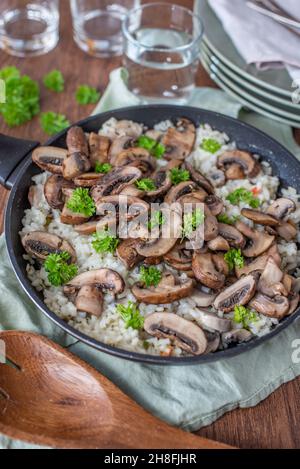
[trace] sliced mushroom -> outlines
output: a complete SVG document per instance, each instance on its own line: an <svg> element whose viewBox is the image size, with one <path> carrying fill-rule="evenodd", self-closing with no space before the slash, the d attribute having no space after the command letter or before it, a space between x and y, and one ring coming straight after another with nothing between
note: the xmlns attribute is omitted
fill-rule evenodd
<svg viewBox="0 0 300 469"><path fill-rule="evenodd" d="M100 173L91 172L87 173L84 173L74 178L74 183L76 186L83 187L92 187L97 184L98 184L101 179L104 175Z"/></svg>
<svg viewBox="0 0 300 469"><path fill-rule="evenodd" d="M221 253L213 253L212 256L213 261L218 271L227 276L229 275L229 268L227 263L224 258L224 255Z"/></svg>
<svg viewBox="0 0 300 469"><path fill-rule="evenodd" d="M195 183L191 181L184 181L172 187L167 194L164 199L165 203L170 204L174 203L175 202L181 197L188 194L192 193L192 192L197 190L197 187Z"/></svg>
<svg viewBox="0 0 300 469"><path fill-rule="evenodd" d="M222 187L226 182L226 178L224 172L221 170L216 169L208 174L208 178L211 183L214 187Z"/></svg>
<svg viewBox="0 0 300 469"><path fill-rule="evenodd" d="M187 271L191 270L192 252L193 251L187 250L185 248L185 244L180 242L177 242L173 248L168 252L164 256L164 261L168 264L177 269L181 271Z"/></svg>
<svg viewBox="0 0 300 469"><path fill-rule="evenodd" d="M22 239L22 243L24 248L28 254L41 261L45 260L49 254L58 254L64 252L68 252L70 255L70 262L76 262L76 255L75 251L69 242L60 237L56 235L41 231L34 231L26 234Z"/></svg>
<svg viewBox="0 0 300 469"><path fill-rule="evenodd" d="M217 315L217 314L207 310L202 309L198 309L197 312L197 321L200 325L201 327L205 329L214 330L220 332L226 332L230 330L232 326L231 320L226 318L222 318Z"/></svg>
<svg viewBox="0 0 300 469"><path fill-rule="evenodd" d="M126 186L131 184L141 177L141 171L137 168L130 166L117 168L104 175L98 184L93 187L91 191L91 195L97 204L98 199L104 196L119 194Z"/></svg>
<svg viewBox="0 0 300 469"><path fill-rule="evenodd" d="M277 295L282 295L287 296L288 292L281 281L283 280L283 273L277 265L272 257L269 257L266 264L264 269L261 275L257 286L257 290L267 296L271 297L271 298Z"/></svg>
<svg viewBox="0 0 300 469"><path fill-rule="evenodd" d="M42 146L35 149L32 153L32 159L35 164L45 171L48 171L55 174L62 174L63 170L63 161L67 158L68 154L67 150L61 148L49 146Z"/></svg>
<svg viewBox="0 0 300 469"><path fill-rule="evenodd" d="M197 280L206 286L215 290L222 288L225 282L225 275L219 271L214 261L215 260L210 253L203 254L195 252L193 256L192 263L192 269Z"/></svg>
<svg viewBox="0 0 300 469"><path fill-rule="evenodd" d="M116 137L127 136L128 136L135 139L139 137L142 134L143 130L143 125L133 121L129 120L122 119L117 121L116 122L114 126L114 132Z"/></svg>
<svg viewBox="0 0 300 469"><path fill-rule="evenodd" d="M271 298L261 293L257 293L252 299L249 304L250 307L254 309L258 312L266 316L281 319L286 315L289 309L289 302L287 298L281 295L277 295Z"/></svg>
<svg viewBox="0 0 300 469"><path fill-rule="evenodd" d="M203 291L202 287L198 284L194 289L190 298L195 302L196 306L205 308L210 306L214 303L213 302L217 295L217 293L210 291L207 292Z"/></svg>
<svg viewBox="0 0 300 469"><path fill-rule="evenodd" d="M101 316L103 309L103 296L101 291L97 287L90 285L85 285L80 288L76 297L75 304L77 310L99 317Z"/></svg>
<svg viewBox="0 0 300 469"><path fill-rule="evenodd" d="M122 151L127 149L131 147L133 143L132 137L127 136L123 136L117 138L113 140L110 146L108 157L111 164L114 165L115 161L117 157Z"/></svg>
<svg viewBox="0 0 300 469"><path fill-rule="evenodd" d="M253 221L254 223L263 225L272 226L277 226L281 223L275 217L269 214L261 212L261 211L250 209L244 208L241 210L241 214L245 217Z"/></svg>
<svg viewBox="0 0 300 469"><path fill-rule="evenodd" d="M225 175L228 180L232 180L243 179L245 178L245 174L242 167L238 164L234 163L227 167L225 171Z"/></svg>
<svg viewBox="0 0 300 469"><path fill-rule="evenodd" d="M74 212L70 210L67 206L67 200L60 215L60 219L61 223L72 225L79 225L84 223L88 221L90 217L86 216L83 214L78 212Z"/></svg>
<svg viewBox="0 0 300 469"><path fill-rule="evenodd" d="M294 211L296 207L294 202L290 199L286 198L278 198L269 206L266 212L268 214L278 219L279 220L284 220L290 213Z"/></svg>
<svg viewBox="0 0 300 469"><path fill-rule="evenodd" d="M223 333L221 337L224 348L225 347L239 343L245 342L249 341L252 337L252 333L249 331L245 329L233 329L233 330Z"/></svg>
<svg viewBox="0 0 300 469"><path fill-rule="evenodd" d="M178 120L175 127L170 127L165 134L162 139L162 144L166 147L166 151L164 155L165 159L178 159L182 160L186 158L192 151L195 141L196 135L196 131L195 126L189 119L183 118Z"/></svg>
<svg viewBox="0 0 300 469"><path fill-rule="evenodd" d="M223 201L218 197L214 195L210 195L205 198L205 203L208 207L210 210L212 215L216 216L220 214L222 212L223 208Z"/></svg>
<svg viewBox="0 0 300 469"><path fill-rule="evenodd" d="M220 345L221 338L219 333L215 331L213 332L209 331L205 331L205 334L208 341L207 347L205 351L205 354L216 352L218 349Z"/></svg>
<svg viewBox="0 0 300 469"><path fill-rule="evenodd" d="M164 207L160 210L165 221L161 228L161 235L157 238L151 238L144 240L140 241L137 247L137 252L144 257L162 256L171 250L176 243L178 238L181 236L182 227L181 226L181 215L175 210L170 207Z"/></svg>
<svg viewBox="0 0 300 469"><path fill-rule="evenodd" d="M242 249L243 255L247 257L256 257L268 250L274 241L275 237L268 234L264 232L252 230L249 226L239 220L235 225L238 231L239 231L250 240L250 244Z"/></svg>
<svg viewBox="0 0 300 469"><path fill-rule="evenodd" d="M89 139L90 159L92 166L94 167L96 163L104 163L108 161L108 154L110 146L110 140L108 137L91 132L89 135Z"/></svg>
<svg viewBox="0 0 300 469"><path fill-rule="evenodd" d="M73 126L68 130L66 138L66 142L68 150L69 155L72 155L74 153L79 153L83 155L88 156L89 154L88 144L85 133L84 132L82 128L78 126Z"/></svg>
<svg viewBox="0 0 300 469"><path fill-rule="evenodd" d="M251 299L255 293L256 285L256 280L252 275L248 275L243 277L233 284L221 292L215 299L214 304L215 309L220 310L224 312L228 312L232 311L235 305L244 305L248 303Z"/></svg>
<svg viewBox="0 0 300 469"><path fill-rule="evenodd" d="M99 228L100 217L97 217L93 219L83 223L76 225L74 225L74 230L78 233L82 235L89 235L95 233Z"/></svg>
<svg viewBox="0 0 300 469"><path fill-rule="evenodd" d="M294 280L292 276L284 272L282 280L282 284L283 284L286 291L288 295L291 293L293 286L293 282Z"/></svg>
<svg viewBox="0 0 300 469"><path fill-rule="evenodd" d="M223 223L219 223L218 225L218 229L219 235L223 237L224 239L228 241L229 245L238 248L243 248L245 244L245 239L241 232L233 226Z"/></svg>
<svg viewBox="0 0 300 469"><path fill-rule="evenodd" d="M114 166L124 166L129 165L134 166L140 169L144 177L148 176L155 170L156 166L156 161L154 157L150 155L150 153L143 148L135 147L124 150L115 157L114 162Z"/></svg>
<svg viewBox="0 0 300 469"><path fill-rule="evenodd" d="M73 278L69 283L65 285L64 290L66 294L73 289L79 289L84 286L94 286L102 290L107 290L115 294L122 293L125 287L125 284L123 279L119 273L111 269L105 268L101 268L96 270L90 270L82 273Z"/></svg>
<svg viewBox="0 0 300 469"><path fill-rule="evenodd" d="M218 222L216 217L212 215L207 205L204 205L204 239L205 241L209 241L216 238L218 234ZM195 230L199 232L199 231L203 230L202 225L201 223L198 228Z"/></svg>
<svg viewBox="0 0 300 469"><path fill-rule="evenodd" d="M44 186L44 192L45 198L50 207L56 209L62 209L64 202L64 198L63 189L68 188L73 189L74 185L71 181L67 181L61 176L53 174L47 180Z"/></svg>
<svg viewBox="0 0 300 469"><path fill-rule="evenodd" d="M289 242L296 238L297 234L297 229L295 225L288 221L289 222L283 222L276 230L278 235L285 240Z"/></svg>
<svg viewBox="0 0 300 469"><path fill-rule="evenodd" d="M208 244L207 243L209 249L213 251L228 251L230 248L229 244L227 240L221 236L217 236L217 237L209 241Z"/></svg>
<svg viewBox="0 0 300 469"><path fill-rule="evenodd" d="M179 347L187 352L196 355L202 355L206 350L208 342L204 333L201 328L192 322L185 319L173 313L154 313L147 316L144 323L144 328L147 333L158 338L168 338Z"/></svg>
<svg viewBox="0 0 300 469"><path fill-rule="evenodd" d="M257 176L260 170L260 165L258 162L249 152L237 150L228 150L223 153L218 157L218 161L217 166L222 169L227 169L232 164L236 164L240 166L243 170L244 174L250 178Z"/></svg>
<svg viewBox="0 0 300 469"><path fill-rule="evenodd" d="M191 179L200 187L204 189L208 194L214 194L214 189L212 185L209 180L193 167L194 166L186 161L185 161L184 165L187 170L189 171Z"/></svg>
<svg viewBox="0 0 300 469"><path fill-rule="evenodd" d="M137 188L134 184L130 184L123 188L121 192L118 194L122 195L131 196L141 198L145 197L146 193L146 192Z"/></svg>
<svg viewBox="0 0 300 469"><path fill-rule="evenodd" d="M269 257L267 253L265 254L260 256L256 258L252 261L240 268L235 267L235 272L238 278L239 278L244 275L247 275L253 272L262 272L264 269L266 265L268 258Z"/></svg>
<svg viewBox="0 0 300 469"><path fill-rule="evenodd" d="M138 254L136 250L136 246L139 241L138 239L133 239L127 238L129 239L124 239L118 246L116 250L116 253L118 257L129 270L136 266L143 258Z"/></svg>
<svg viewBox="0 0 300 469"><path fill-rule="evenodd" d="M168 304L186 297L189 296L192 291L193 287L193 279L176 279L175 285L164 284L164 278L166 274L163 275L161 282L157 286L145 287L142 283L138 282L133 285L132 290L132 294L136 297L138 301L148 304ZM167 274L169 278L171 274Z"/></svg>
<svg viewBox="0 0 300 469"><path fill-rule="evenodd" d="M87 157L84 153L77 152L71 154L63 161L62 168L63 177L68 180L70 180L78 176L82 173L89 171L91 167L91 163Z"/></svg>
<svg viewBox="0 0 300 469"><path fill-rule="evenodd" d="M288 316L292 314L297 308L299 303L299 294L295 292L293 292L288 296L289 304L289 309L286 314L286 316Z"/></svg>
<svg viewBox="0 0 300 469"><path fill-rule="evenodd" d="M29 187L28 196L28 200L31 206L32 207L39 208L41 200L41 194L38 186L34 184Z"/></svg>
<svg viewBox="0 0 300 469"><path fill-rule="evenodd" d="M162 196L169 190L172 185L172 184L169 173L164 168L157 170L151 177L151 178L154 182L156 189L147 192L146 194L147 198L153 199L154 198L158 196Z"/></svg>
<svg viewBox="0 0 300 469"><path fill-rule="evenodd" d="M125 216L126 220L131 220L137 216L145 213L146 215L150 207L147 202L139 198L130 196L118 195L111 195L109 196L105 196L98 199L96 206L97 215L103 215L111 213L115 215L119 214L120 209L125 213L121 213L122 216Z"/></svg>

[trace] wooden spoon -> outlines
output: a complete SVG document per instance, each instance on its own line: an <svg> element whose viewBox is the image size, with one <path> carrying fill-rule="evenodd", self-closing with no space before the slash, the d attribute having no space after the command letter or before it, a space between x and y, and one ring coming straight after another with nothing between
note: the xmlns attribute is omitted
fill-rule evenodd
<svg viewBox="0 0 300 469"><path fill-rule="evenodd" d="M145 448L221 448L229 448L228 446L191 434L170 426L154 417L144 410L107 379L82 360L46 338L32 333L16 331L0 332L0 339L5 342L7 363L0 365L0 432L10 437L37 444L61 448L130 448L134 449Z"/></svg>

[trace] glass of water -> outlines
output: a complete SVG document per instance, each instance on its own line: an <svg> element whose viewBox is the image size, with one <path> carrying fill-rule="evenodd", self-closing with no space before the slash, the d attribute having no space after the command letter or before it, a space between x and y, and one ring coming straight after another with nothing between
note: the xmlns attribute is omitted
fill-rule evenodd
<svg viewBox="0 0 300 469"><path fill-rule="evenodd" d="M122 22L130 9L140 6L140 0L70 0L73 23L73 31L74 39L78 46L84 51L92 55L100 57L107 57L115 55L121 55L123 50L122 26Z"/></svg>
<svg viewBox="0 0 300 469"><path fill-rule="evenodd" d="M142 6L130 12L123 23L124 47L124 64L128 72L128 86L131 91L142 98L144 102L162 102L182 104L187 102L195 86L195 77L199 62L200 45L203 32L203 27L200 18L191 11L181 6L165 3L150 3Z"/></svg>
<svg viewBox="0 0 300 469"><path fill-rule="evenodd" d="M0 48L12 55L23 57L38 55L43 54L51 50L57 45L59 38L59 19L58 0L0 0Z"/></svg>

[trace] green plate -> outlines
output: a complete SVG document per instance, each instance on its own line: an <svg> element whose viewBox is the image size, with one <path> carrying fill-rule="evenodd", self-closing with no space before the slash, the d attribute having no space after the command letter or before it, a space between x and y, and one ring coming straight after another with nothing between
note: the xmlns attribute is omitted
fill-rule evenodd
<svg viewBox="0 0 300 469"><path fill-rule="evenodd" d="M291 119L283 116L279 110L275 112L272 110L270 106L266 104L251 96L249 100L241 91L240 88L229 82L220 72L216 72L216 70L212 70L213 64L207 62L203 56L201 60L204 67L214 82L228 94L243 104L246 109L252 110L258 113L275 120L286 124L296 128L300 128L300 118Z"/></svg>
<svg viewBox="0 0 300 469"><path fill-rule="evenodd" d="M257 69L255 65L248 65L238 52L231 40L224 30L222 25L218 18L208 4L207 0L197 0L195 3L195 12L199 14L204 24L205 35L203 40L214 54L236 73L240 76L262 88L266 89L285 97L291 98L293 90L292 87L292 80L286 70L276 70L276 74L273 70L262 71Z"/></svg>

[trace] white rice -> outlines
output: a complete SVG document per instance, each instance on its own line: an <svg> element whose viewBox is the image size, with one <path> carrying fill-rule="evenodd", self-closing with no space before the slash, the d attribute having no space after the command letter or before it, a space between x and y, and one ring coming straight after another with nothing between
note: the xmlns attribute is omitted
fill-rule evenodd
<svg viewBox="0 0 300 469"><path fill-rule="evenodd" d="M91 337L110 345L137 352L155 354L168 354L172 349L172 355L178 356L184 353L177 347L171 349L169 340L150 337L145 333L131 328L126 328L124 322L116 310L114 298L109 294L105 294L104 305L104 312L100 318L77 311L73 303L64 295L62 287L53 287L48 281L44 267L38 269L30 256L24 255L28 262L27 269L28 276L33 286L39 291L43 291L45 302L49 309L68 322L72 326ZM115 256L111 254L96 254L91 245L92 236L81 236L69 225L60 223L60 212L56 210L51 210L44 197L43 186L50 173L45 172L33 177L33 181L36 186L39 200L38 206L26 210L22 222L23 228L20 234L22 236L29 232L38 230L45 231L58 235L70 242L76 251L79 273L92 269L107 267L115 270L121 274L126 283L126 290L115 300L127 304L128 300L136 301L129 288L138 278L138 269L128 272L121 261ZM207 124L198 127L194 151L188 159L206 176L216 168L217 156L226 150L235 148L235 143L230 141L226 134L213 129ZM226 200L226 196L238 187L243 187L250 190L256 187L259 192L258 196L261 202L262 209L266 208L277 196L279 181L277 177L271 175L271 169L267 162L262 162L262 172L255 178L251 180L246 179L229 181L223 187L216 189L216 193L224 202L226 210L229 216L239 215L242 208L247 205L241 203L237 206L233 206ZM175 312L179 315L200 324L200 315L195 303L192 298L186 298L168 305L148 305L143 303L138 306L143 317L158 311ZM288 242L281 240L279 244L279 251L282 257L282 267L287 271L295 271L300 277L300 252L295 242ZM259 315L259 320L250 324L250 329L253 334L260 336L266 334L279 322L275 319ZM293 199L297 207L296 211L289 216L296 223L300 223L300 211L299 196L293 188L282 189L282 195ZM220 150L213 154L207 152L199 147L204 138L213 138L221 144ZM112 118L103 125L99 132L110 137L114 135L114 131L117 121ZM171 121L165 121L155 126L155 130L164 132L173 125ZM46 229L47 219L50 214L52 218ZM243 221L251 225L250 220L240 217ZM241 327L233 323L233 328ZM297 240L300 241L300 233Z"/></svg>

